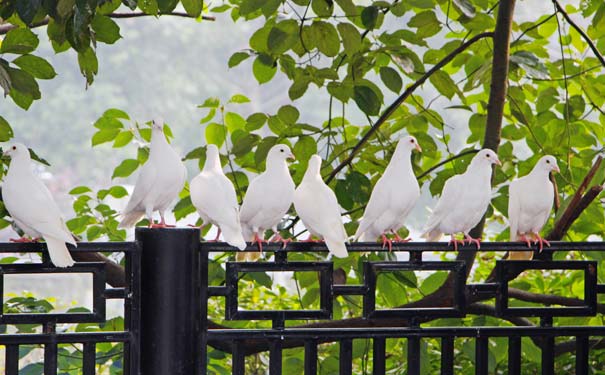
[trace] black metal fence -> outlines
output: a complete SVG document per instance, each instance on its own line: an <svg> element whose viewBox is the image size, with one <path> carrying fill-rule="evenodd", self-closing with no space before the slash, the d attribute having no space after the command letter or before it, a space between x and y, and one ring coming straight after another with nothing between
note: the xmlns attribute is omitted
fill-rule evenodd
<svg viewBox="0 0 605 375"><path fill-rule="evenodd" d="M91 273L93 281L93 307L90 313L17 314L1 313L1 325L39 324L42 332L24 334L12 333L0 334L0 345L5 346L5 374L19 374L19 350L21 345L42 345L44 349L44 375L57 374L57 346L66 343L82 345L82 374L95 374L95 345L106 342L123 343L123 370L126 375L207 374L209 346L225 352L231 359L231 373L246 374L246 356L263 350L269 353L269 374L282 374L282 355L285 348L300 347L304 352L304 375L318 374L318 346L324 343L339 343L339 374L353 374L353 341L368 338L372 343L372 374L386 374L387 339L404 339L407 343L407 374L421 374L421 345L423 340L440 340L441 374L454 374L456 338L469 338L475 341L475 374L487 374L490 339L505 337L508 341L508 374L521 374L522 337L540 340L542 374L555 374L555 338L575 336L575 374L589 374L589 356L593 339L605 337L605 326L553 326L553 318L597 315L597 295L605 293L605 285L597 282L597 261L557 260L497 261L494 281L482 284L467 284L465 262L424 260L423 253L452 251L445 243L416 243L394 244L393 253L409 253L408 261L367 261L363 263L363 283L356 285L336 283L332 261L288 261L292 254L304 252L328 253L323 244L293 243L283 250L276 243L265 246L265 259L255 263L227 261L220 264L226 279L209 283L209 265L218 253L236 253L235 249L220 243L200 243L198 229L137 229L135 243L81 243L74 252L124 253L125 287L111 288L106 287L107 266L100 262L81 262L66 270L52 267L40 244L0 244L0 253L43 253L42 263L0 264L0 288L6 274ZM317 272L318 308L307 310L256 310L241 308L238 298L238 281L243 274L251 272L291 272ZM449 273L453 286L447 307L427 306L411 308L381 308L376 304L377 275L401 271L439 271ZM584 274L584 298L571 306L517 307L509 303L509 279L523 270L578 270ZM424 321L437 318L462 317L469 313L476 296L493 298L495 315L508 320L523 317L540 317L539 326L490 326L422 327ZM57 332L57 324L105 322L105 303L109 299L123 299L125 318L124 330L116 332ZM339 296L354 296L363 300L363 313L350 325L292 327L288 322L296 320L330 321L333 316L333 301ZM208 318L209 299L217 299L224 307L226 321L249 320L270 321L270 327L255 329L234 329L211 322ZM605 251L605 242L553 243L547 254L556 251ZM525 251L526 246L515 243L483 243L481 251ZM350 244L349 252L384 251L379 244ZM400 324L388 326L382 322L391 320ZM464 247L460 251L471 251L472 247ZM245 251L256 251L255 246Z"/></svg>

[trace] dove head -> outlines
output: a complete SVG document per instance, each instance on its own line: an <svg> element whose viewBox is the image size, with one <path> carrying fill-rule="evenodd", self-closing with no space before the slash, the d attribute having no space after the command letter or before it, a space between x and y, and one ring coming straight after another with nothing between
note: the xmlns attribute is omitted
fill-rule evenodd
<svg viewBox="0 0 605 375"><path fill-rule="evenodd" d="M205 164L204 169L211 168L216 168L221 169L220 157L218 148L216 145L212 144L208 144L206 147L206 160Z"/></svg>
<svg viewBox="0 0 605 375"><path fill-rule="evenodd" d="M322 160L320 156L316 154L315 154L313 155L312 155L308 162L307 171L306 171L305 175L314 176L318 176L320 173L321 168Z"/></svg>
<svg viewBox="0 0 605 375"><path fill-rule="evenodd" d="M482 149L482 150L478 152L476 156L473 159L471 163L486 163L491 166L493 164L499 165L500 166L502 165L497 155L493 150L489 149Z"/></svg>
<svg viewBox="0 0 605 375"><path fill-rule="evenodd" d="M284 144L277 144L271 148L268 154L267 159L267 163L272 163L280 161L285 161L288 159L295 159L295 157L288 146Z"/></svg>
<svg viewBox="0 0 605 375"><path fill-rule="evenodd" d="M400 149L410 152L415 149L419 152L423 152L418 142L414 136L407 136L403 138L398 142L397 148Z"/></svg>
<svg viewBox="0 0 605 375"><path fill-rule="evenodd" d="M549 173L552 171L556 172L560 172L556 159L552 156L550 155L546 155L541 158L537 163L535 168L538 168Z"/></svg>
<svg viewBox="0 0 605 375"><path fill-rule="evenodd" d="M154 131L158 131L163 132L163 120L159 118L155 118L157 119L152 120L152 130Z"/></svg>
<svg viewBox="0 0 605 375"><path fill-rule="evenodd" d="M19 159L29 161L30 159L30 153L28 148L24 145L20 143L14 143L9 146L3 153L4 156L8 156L13 160Z"/></svg>

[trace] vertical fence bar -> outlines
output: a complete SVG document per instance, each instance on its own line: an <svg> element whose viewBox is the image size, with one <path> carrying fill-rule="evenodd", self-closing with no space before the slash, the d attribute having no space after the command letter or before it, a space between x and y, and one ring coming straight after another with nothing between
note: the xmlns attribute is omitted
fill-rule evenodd
<svg viewBox="0 0 605 375"><path fill-rule="evenodd" d="M488 337L479 337L476 339L475 354L475 367L476 365L475 374L478 375L488 375Z"/></svg>
<svg viewBox="0 0 605 375"><path fill-rule="evenodd" d="M55 343L44 344L44 375L57 375L57 365L58 367L57 358L57 344Z"/></svg>
<svg viewBox="0 0 605 375"><path fill-rule="evenodd" d="M373 338L373 375L384 375L386 372L386 340L383 338Z"/></svg>
<svg viewBox="0 0 605 375"><path fill-rule="evenodd" d="M208 317L208 288L209 284L208 277L208 273L209 251L205 244L200 244L200 253L199 257L200 261L200 290L199 292L201 297L200 318L200 330L199 332L200 336L198 340L200 343L200 348L201 350L199 368L200 374L207 374L207 363L208 357L207 352L208 348L207 343Z"/></svg>
<svg viewBox="0 0 605 375"><path fill-rule="evenodd" d="M454 337L442 337L441 342L441 375L453 375L454 349Z"/></svg>
<svg viewBox="0 0 605 375"><path fill-rule="evenodd" d="M308 340L310 341L305 341L304 366L304 375L317 375L317 342L313 340Z"/></svg>
<svg viewBox="0 0 605 375"><path fill-rule="evenodd" d="M407 350L407 359L408 375L420 375L420 337L409 337L407 340L408 347Z"/></svg>
<svg viewBox="0 0 605 375"><path fill-rule="evenodd" d="M521 375L521 337L517 336L511 336L508 340L508 375Z"/></svg>
<svg viewBox="0 0 605 375"><path fill-rule="evenodd" d="M18 375L19 369L19 345L5 345L5 367L6 375Z"/></svg>
<svg viewBox="0 0 605 375"><path fill-rule="evenodd" d="M282 347L281 342L278 338L270 343L270 352L269 375L282 375Z"/></svg>
<svg viewBox="0 0 605 375"><path fill-rule="evenodd" d="M130 338L128 342L124 344L125 375L140 375L140 337L141 305L140 294L141 252L141 248L139 243L135 241L135 248L131 251L125 253L125 267L127 295L124 300L125 322L125 329L130 332Z"/></svg>
<svg viewBox="0 0 605 375"><path fill-rule="evenodd" d="M96 343L83 343L83 375L95 375L96 351Z"/></svg>
<svg viewBox="0 0 605 375"><path fill-rule="evenodd" d="M555 340L554 337L544 337L543 341L542 354L542 366L541 375L554 375L554 344Z"/></svg>
<svg viewBox="0 0 605 375"><path fill-rule="evenodd" d="M152 229L146 228L136 228L136 239L142 249L141 260L141 375L190 375L198 373L197 358L201 353L199 346L199 320L201 301L199 290L199 229L183 228Z"/></svg>
<svg viewBox="0 0 605 375"><path fill-rule="evenodd" d="M352 339L344 339L340 341L340 355L339 360L340 364L339 367L339 371L340 375L352 375Z"/></svg>
<svg viewBox="0 0 605 375"><path fill-rule="evenodd" d="M245 357L243 349L242 344L238 342L233 342L232 363L232 375L245 375Z"/></svg>
<svg viewBox="0 0 605 375"><path fill-rule="evenodd" d="M577 336L576 339L576 374L588 374L589 372L588 360L589 360L589 336Z"/></svg>

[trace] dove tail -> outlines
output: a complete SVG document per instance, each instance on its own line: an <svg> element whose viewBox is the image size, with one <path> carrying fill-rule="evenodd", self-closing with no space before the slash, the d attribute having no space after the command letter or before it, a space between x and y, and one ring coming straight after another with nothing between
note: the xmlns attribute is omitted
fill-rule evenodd
<svg viewBox="0 0 605 375"><path fill-rule="evenodd" d="M69 267L74 265L74 261L71 256L64 241L51 237L45 236L44 238L46 242L48 251L52 262L56 267Z"/></svg>
<svg viewBox="0 0 605 375"><path fill-rule="evenodd" d="M436 229L433 229L433 230L426 232L425 233L421 235L421 237L426 239L427 242L432 242L437 241L442 237L443 233Z"/></svg>
<svg viewBox="0 0 605 375"><path fill-rule="evenodd" d="M230 245L236 247L240 250L244 250L247 246L241 231L240 227L238 226L234 228L230 226L222 226L221 228L223 236L226 242Z"/></svg>
<svg viewBox="0 0 605 375"><path fill-rule="evenodd" d="M325 242L328 248L330 253L339 258L343 258L348 256L348 253L346 245L342 240L338 240L336 241L326 238L325 237Z"/></svg>
<svg viewBox="0 0 605 375"><path fill-rule="evenodd" d="M131 211L125 214L124 213L123 218L118 227L121 228L129 228L135 226L136 223L145 215L145 211Z"/></svg>

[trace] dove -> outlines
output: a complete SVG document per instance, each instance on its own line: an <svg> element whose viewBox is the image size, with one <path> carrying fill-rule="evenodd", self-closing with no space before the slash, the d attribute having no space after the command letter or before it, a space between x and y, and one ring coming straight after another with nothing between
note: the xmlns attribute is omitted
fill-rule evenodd
<svg viewBox="0 0 605 375"><path fill-rule="evenodd" d="M16 224L26 235L31 236L33 240L25 238L17 239L11 239L12 242L34 242L41 237L45 240L52 263L57 267L69 267L75 264L65 244L67 243L77 246L72 235L66 226L61 213L49 190L39 178L32 173L30 153L27 147L20 143L16 143L3 153L11 158L8 171L3 183L2 196L6 208Z"/></svg>
<svg viewBox="0 0 605 375"><path fill-rule="evenodd" d="M341 217L341 210L334 192L325 184L320 174L321 164L322 161L320 155L313 155L310 159L305 173L301 182L294 192L294 207L303 224L310 234L318 237L323 238L331 254L337 257L346 257L348 254L346 246L347 236Z"/></svg>
<svg viewBox="0 0 605 375"><path fill-rule="evenodd" d="M242 250L246 248L246 243L243 238L240 224L239 209L235 190L232 183L225 175L221 166L219 151L216 145L208 144L206 150L206 160L203 169L190 183L190 195L192 203L196 209L203 223L210 223L218 227L218 231L215 240L216 242L222 232L224 238L227 243Z"/></svg>
<svg viewBox="0 0 605 375"><path fill-rule="evenodd" d="M360 241L373 241L381 235L384 248L387 243L390 251L392 247L392 241L385 236L388 231L393 232L396 241L407 241L400 238L397 232L403 225L406 218L420 197L420 191L418 183L412 169L411 154L414 149L421 153L422 149L414 136L406 136L399 141L392 157L383 174L377 182L373 190L354 238Z"/></svg>
<svg viewBox="0 0 605 375"><path fill-rule="evenodd" d="M423 237L430 241L437 241L443 233L452 235L449 244L454 244L454 249L458 250L457 243L464 245L464 241L455 239L455 233L463 233L469 244L473 243L480 249L480 239L474 239L467 233L478 224L488 207L491 197L491 186L492 164L501 165L496 153L489 149L483 149L475 155L465 173L454 176L446 181L440 198L425 227Z"/></svg>
<svg viewBox="0 0 605 375"><path fill-rule="evenodd" d="M510 241L516 241L520 240L526 242L528 247L531 247L531 241L525 236L529 234L533 235L536 243L539 244L539 251L543 249L544 244L550 246L549 242L541 237L539 233L549 217L554 198L554 187L549 177L551 172L560 172L556 160L553 156L547 155L540 159L529 174L510 183L509 190L508 214L510 227ZM532 251L525 252L509 252L508 260L530 260L534 256Z"/></svg>
<svg viewBox="0 0 605 375"><path fill-rule="evenodd" d="M123 219L118 227L125 228L133 227L144 215L149 219L149 227L167 227L165 220L165 212L172 202L177 198L185 183L186 177L186 169L178 155L167 141L163 131L163 120L154 120L152 126L152 134L148 160L142 167L136 182L134 190L126 208L122 214ZM153 224L153 214L155 210L159 211L161 220L159 224Z"/></svg>
<svg viewBox="0 0 605 375"><path fill-rule="evenodd" d="M266 160L266 170L252 181L248 188L240 210L240 218L244 239L256 242L262 253L262 238L266 229L271 229L277 234L274 240L286 242L279 234L276 227L289 209L293 201L295 186L290 174L286 160L295 158L289 147L283 144L279 144L271 147ZM253 260L258 257L258 253L239 253L236 258Z"/></svg>

